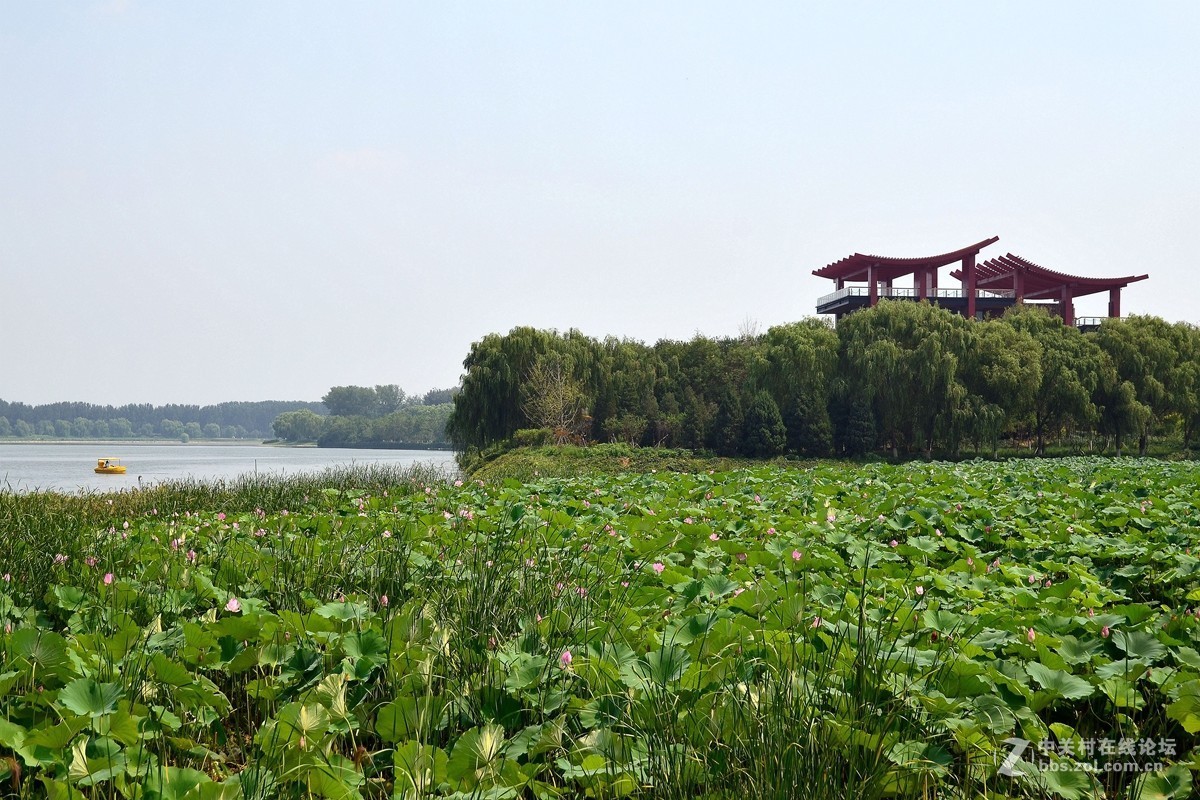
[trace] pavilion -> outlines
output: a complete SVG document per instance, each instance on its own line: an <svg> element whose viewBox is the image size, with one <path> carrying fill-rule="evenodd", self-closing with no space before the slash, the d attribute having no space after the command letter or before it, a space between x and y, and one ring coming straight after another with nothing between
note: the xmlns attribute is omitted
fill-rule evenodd
<svg viewBox="0 0 1200 800"><path fill-rule="evenodd" d="M994 317L1015 304L1032 302L1045 307L1069 325L1096 327L1103 318L1075 319L1073 300L1077 298L1105 291L1109 292L1108 317L1120 317L1120 291L1128 284L1146 279L1147 275L1104 278L1071 275L1049 269L1012 254L977 263L978 254L984 248L998 241L999 237L991 237L958 250L938 255L914 258L898 258L855 253L812 273L816 276L835 280L836 291L817 299L817 313L834 314L839 319L845 314L861 308L875 306L880 298L925 300L971 318ZM938 270L950 265L958 265L949 275L960 283L960 288L939 288ZM908 275L912 277L912 287L896 287L893 282Z"/></svg>

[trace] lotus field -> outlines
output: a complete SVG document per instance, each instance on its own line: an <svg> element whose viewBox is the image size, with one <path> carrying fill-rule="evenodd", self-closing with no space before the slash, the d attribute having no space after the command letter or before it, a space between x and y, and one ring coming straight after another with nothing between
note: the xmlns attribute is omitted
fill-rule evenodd
<svg viewBox="0 0 1200 800"><path fill-rule="evenodd" d="M1066 459L956 464L766 466L719 474L631 474L488 484L414 479L388 489L314 491L288 508L151 510L76 529L31 530L13 520L0 588L0 796L67 798L327 798L1190 797L1200 758L1200 560L1190 552L1200 539L1200 466L1139 460Z"/></svg>

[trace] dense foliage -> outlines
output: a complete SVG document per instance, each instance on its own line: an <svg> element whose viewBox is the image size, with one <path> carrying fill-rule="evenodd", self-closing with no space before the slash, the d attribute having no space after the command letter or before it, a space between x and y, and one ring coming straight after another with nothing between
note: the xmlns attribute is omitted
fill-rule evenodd
<svg viewBox="0 0 1200 800"><path fill-rule="evenodd" d="M397 385L370 387L345 386L332 388L322 400L331 413L326 417L305 410L287 412L276 418L272 425L275 436L281 440L294 443L315 442L324 447L369 447L448 446L447 423L453 409L451 402L455 390L431 390L423 396L407 396Z"/></svg>
<svg viewBox="0 0 1200 800"><path fill-rule="evenodd" d="M1144 455L1153 436L1174 436L1190 447L1200 415L1200 329L1143 315L1105 321L1097 332L1085 334L1034 307L1015 308L998 320L972 321L924 303L887 301L845 317L836 329L817 319L771 328L764 335L715 340L698 336L688 342L661 341L653 345L611 338L599 341L573 331L563 334L523 327L476 342L464 363L466 372L450 423L450 435L461 451L483 450L527 428L549 428L557 441L621 442L712 450L723 455L774 454L778 415L783 421L784 451L806 455L858 455L884 447L893 454L995 452L1003 442L1024 442L1036 453L1071 433L1099 438L1098 448L1120 453L1132 444Z"/></svg>
<svg viewBox="0 0 1200 800"><path fill-rule="evenodd" d="M133 494L26 500L0 495L5 536L0 548L0 783L20 797L190 798L649 797L1185 798L1191 794L1200 726L1200 568L1196 464L1066 458L997 463L824 466L806 471L768 467L718 474L634 474L487 485L414 480L385 490L253 488L197 512L159 491L149 508ZM60 524L74 502L79 525ZM1010 762L1014 738L1031 744Z"/></svg>
<svg viewBox="0 0 1200 800"><path fill-rule="evenodd" d="M322 414L326 411L321 403L292 401L228 402L209 406L132 404L115 407L80 403L57 403L33 406L0 400L0 436L28 437L115 438L143 437L176 439L186 433L191 438L262 438L269 435L273 421L280 413L301 410Z"/></svg>

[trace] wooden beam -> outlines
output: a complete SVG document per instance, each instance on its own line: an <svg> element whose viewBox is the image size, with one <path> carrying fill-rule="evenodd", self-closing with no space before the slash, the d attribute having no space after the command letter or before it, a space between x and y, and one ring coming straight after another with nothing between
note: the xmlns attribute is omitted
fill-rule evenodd
<svg viewBox="0 0 1200 800"><path fill-rule="evenodd" d="M973 253L964 257L962 263L965 280L964 285L967 296L967 312L966 316L970 319L974 319L976 314L976 281L975 254Z"/></svg>

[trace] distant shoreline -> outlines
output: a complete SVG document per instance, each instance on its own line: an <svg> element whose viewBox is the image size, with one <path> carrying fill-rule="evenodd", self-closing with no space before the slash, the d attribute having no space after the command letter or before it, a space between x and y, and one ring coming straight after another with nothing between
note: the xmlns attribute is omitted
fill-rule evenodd
<svg viewBox="0 0 1200 800"><path fill-rule="evenodd" d="M117 449L129 447L152 446L167 446L190 447L199 445L212 446L243 446L296 449L390 450L453 452L453 445L411 443L363 445L343 445L331 448L321 448L314 442L290 443L274 440L250 439L194 439L185 443L175 439L65 439L13 437L0 437L0 445L67 445Z"/></svg>
<svg viewBox="0 0 1200 800"><path fill-rule="evenodd" d="M89 445L118 447L152 445L156 446L173 445L184 447L195 445L234 446L264 446L264 441L260 439L194 439L185 443L176 438L172 439L96 439L5 437L0 437L0 444L29 445Z"/></svg>

